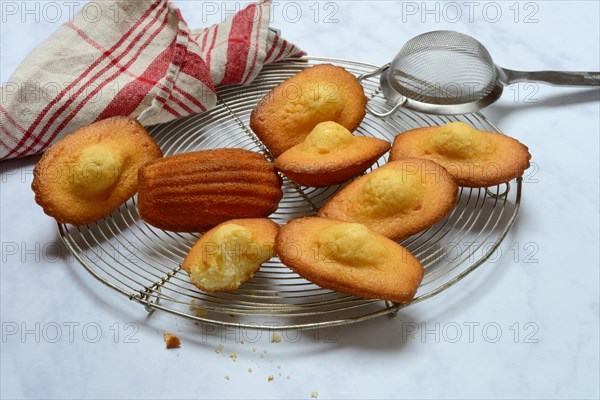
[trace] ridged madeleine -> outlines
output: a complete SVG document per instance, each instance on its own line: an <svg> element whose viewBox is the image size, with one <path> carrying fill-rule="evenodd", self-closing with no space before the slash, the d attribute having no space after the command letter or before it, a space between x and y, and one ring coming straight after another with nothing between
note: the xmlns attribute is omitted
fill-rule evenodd
<svg viewBox="0 0 600 400"><path fill-rule="evenodd" d="M424 274L423 267L411 253L400 245L358 223L349 223L323 218L308 217L292 220L280 230L276 240L275 250L282 262L301 276L322 287L354 295L405 303L413 299Z"/></svg>
<svg viewBox="0 0 600 400"><path fill-rule="evenodd" d="M363 223L371 229L394 240L401 240L431 226L445 217L456 205L458 188L451 175L440 165L425 159L408 158L391 162L357 179L336 193L319 211L318 216L352 222Z"/></svg>
<svg viewBox="0 0 600 400"><path fill-rule="evenodd" d="M333 121L339 123L352 132L357 128L365 116L367 100L362 85L357 81L356 77L343 68L327 64L320 64L305 69L281 83L268 93L251 113L250 122L250 127L267 147L275 158L290 148L301 143L316 125L325 121Z"/></svg>
<svg viewBox="0 0 600 400"><path fill-rule="evenodd" d="M268 216L278 208L278 204L283 195L281 188L282 182L271 163L260 154L246 149L222 149L206 150L170 156L149 164L139 170L138 210L143 220L160 229L181 232L204 231L230 219L239 218L256 218Z"/></svg>
<svg viewBox="0 0 600 400"><path fill-rule="evenodd" d="M32 188L35 194L35 200L43 209L46 214L55 218L58 222L76 225L88 224L109 214L136 193L138 185L138 169L147 162L162 157L162 152L141 124L136 120L125 117L114 117L97 122L82 128L58 141L44 154L35 167Z"/></svg>
<svg viewBox="0 0 600 400"><path fill-rule="evenodd" d="M529 166L531 157L527 147L515 139L505 135L478 130L463 122L452 122L440 127L428 127L411 130L398 135L395 139L390 155L390 160L394 160L409 157L417 157L432 160L444 166L454 177L460 186L473 187L485 187L500 184L521 176Z"/></svg>

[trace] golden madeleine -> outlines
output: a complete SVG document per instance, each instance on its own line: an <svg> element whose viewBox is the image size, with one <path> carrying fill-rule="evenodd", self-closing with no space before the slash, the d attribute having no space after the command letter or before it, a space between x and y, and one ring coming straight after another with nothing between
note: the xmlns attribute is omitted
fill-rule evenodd
<svg viewBox="0 0 600 400"><path fill-rule="evenodd" d="M336 193L319 211L318 216L346 221L362 223L374 231L394 240L401 240L427 228L444 218L456 205L458 188L451 175L440 165L425 159L408 158L391 162L357 179Z"/></svg>
<svg viewBox="0 0 600 400"><path fill-rule="evenodd" d="M196 243L192 248L182 264L182 268L189 274L191 283L204 291L212 292L237 289L241 284L249 280L259 269L261 264L273 257L275 239L280 227L269 219L258 218L256 219L234 219L221 224L206 232Z"/></svg>
<svg viewBox="0 0 600 400"><path fill-rule="evenodd" d="M306 217L293 220L282 228L276 240L275 250L283 263L304 278L322 287L354 295L405 303L413 299L424 274L423 267L411 253L399 244L369 229L365 225L315 217Z"/></svg>
<svg viewBox="0 0 600 400"><path fill-rule="evenodd" d="M321 64L307 68L281 83L269 92L252 112L250 119L250 127L267 147L275 158L280 156L283 152L296 145L301 143L317 124L326 121L333 121L339 123L352 132L358 127L365 115L366 104L367 100L362 86L353 75L343 68L327 64Z"/></svg>
<svg viewBox="0 0 600 400"><path fill-rule="evenodd" d="M136 193L138 182L138 170L142 165L163 156L161 150L138 121L125 117L114 117L97 122L82 128L58 141L45 153L35 167L32 188L35 194L35 200L43 209L46 214L55 218L58 222L79 225L90 223L109 214Z"/></svg>
<svg viewBox="0 0 600 400"><path fill-rule="evenodd" d="M442 165L452 174L460 186L475 187L484 187L500 184L521 176L529 166L531 157L527 147L515 139L505 135L478 130L463 122L452 122L439 127L428 127L411 130L398 135L395 139L390 155L390 160L414 157L429 159Z"/></svg>
<svg viewBox="0 0 600 400"><path fill-rule="evenodd" d="M384 140L370 137L355 136L343 126L333 121L318 123L302 143L290 148L276 159L275 166L289 178L300 185L315 187L322 187L344 182L361 174L391 148L390 143Z"/></svg>
<svg viewBox="0 0 600 400"><path fill-rule="evenodd" d="M283 195L281 188L282 180L276 172L273 163L268 162L263 155L249 150L231 148L198 151L166 157L146 165L139 172L138 211L143 220L160 229L179 232L202 232L230 219L266 217L275 211Z"/></svg>

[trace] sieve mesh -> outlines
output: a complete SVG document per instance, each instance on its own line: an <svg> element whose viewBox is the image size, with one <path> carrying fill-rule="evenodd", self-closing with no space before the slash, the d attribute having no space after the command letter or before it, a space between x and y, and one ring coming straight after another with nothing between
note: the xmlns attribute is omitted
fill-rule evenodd
<svg viewBox="0 0 600 400"><path fill-rule="evenodd" d="M471 37L457 32L449 31L433 31L415 37L407 42L392 61L388 78L390 85L399 93L409 99L429 104L450 105L465 104L483 99L493 91L497 82L497 75L496 68L489 53L483 45Z"/></svg>

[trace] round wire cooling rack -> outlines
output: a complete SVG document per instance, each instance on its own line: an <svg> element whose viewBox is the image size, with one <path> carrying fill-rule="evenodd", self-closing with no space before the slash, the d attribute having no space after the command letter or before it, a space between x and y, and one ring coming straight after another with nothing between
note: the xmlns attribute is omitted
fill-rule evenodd
<svg viewBox="0 0 600 400"><path fill-rule="evenodd" d="M425 275L414 300L408 304L400 304L352 296L318 287L295 274L275 258L264 264L254 277L235 291L218 293L205 293L193 286L180 265L199 235L163 231L146 224L138 215L135 196L108 216L91 224L77 227L63 224L58 226L62 240L82 266L101 282L132 300L145 306L147 311L161 310L204 323L244 328L278 330L328 327L356 322L384 315L394 315L400 308L417 303L438 294L468 275L493 255L515 220L518 212L522 188L520 179L490 188L460 188L458 204L447 218L426 230L400 242L420 260L425 269ZM279 83L305 68L319 63L331 63L341 66L357 76L374 70L378 66L347 60L311 57L267 65L253 84L244 87L232 86L218 89L218 105L209 112L180 119L153 127L149 132L167 155L204 149L228 147L243 148L260 152L272 159L268 151L249 128L250 113L263 96ZM438 125L451 121L461 120L483 130L500 132L480 113L451 117L427 115L403 109L383 120L367 114L356 134L381 138L391 141L398 133L418 127ZM291 219L314 214L342 185L323 188L311 188L298 186L284 177L284 196L277 211L270 218L282 225ZM376 79L369 78L362 81L370 106L378 111L385 111L386 106ZM378 167L388 161L385 155L371 169Z"/></svg>

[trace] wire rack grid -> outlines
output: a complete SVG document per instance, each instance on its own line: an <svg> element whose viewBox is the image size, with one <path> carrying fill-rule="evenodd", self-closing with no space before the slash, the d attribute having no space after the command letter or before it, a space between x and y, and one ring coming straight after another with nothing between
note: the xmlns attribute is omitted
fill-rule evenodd
<svg viewBox="0 0 600 400"><path fill-rule="evenodd" d="M522 187L520 178L512 182L489 188L460 188L458 204L447 218L426 230L400 242L420 260L425 269L424 278L414 300L404 305L372 299L361 298L318 287L295 274L275 257L263 265L258 273L236 291L217 293L203 293L190 284L187 274L181 270L181 262L200 235L162 231L147 224L138 216L135 196L108 216L94 223L82 226L59 224L59 233L66 246L83 267L101 282L130 299L145 306L148 312L160 310L203 323L225 326L269 330L310 329L348 324L384 315L394 315L400 308L418 303L440 293L468 275L493 255L513 224L518 213ZM209 112L180 119L154 127L149 131L166 155L211 148L235 147L257 151L272 159L268 151L249 128L250 113L263 96L279 83L305 68L320 63L330 63L341 66L357 76L373 71L378 66L354 61L304 56L302 60L289 60L266 66L253 84L244 87L234 86L218 89L219 105ZM479 129L500 132L482 114L473 114L451 117L427 115L402 109L390 117L382 119L367 115L355 134L377 137L392 141L397 134L416 127L439 125L450 121L463 120ZM320 188L301 187L284 177L284 196L277 211L270 217L277 223L284 224L291 219L314 214L342 185ZM378 80L369 78L362 81L370 106L383 112L387 107L381 94ZM387 155L376 162L371 169L385 164Z"/></svg>

